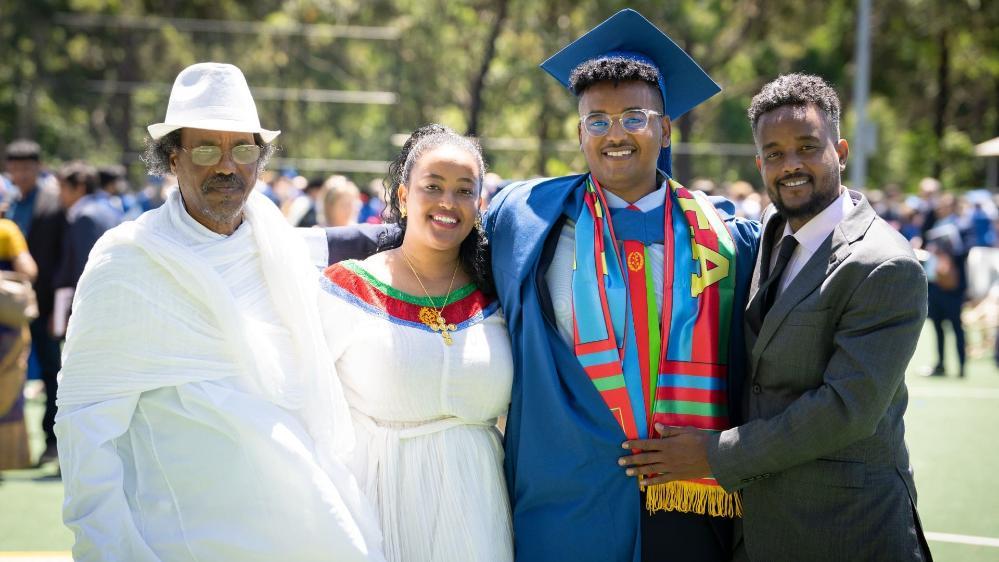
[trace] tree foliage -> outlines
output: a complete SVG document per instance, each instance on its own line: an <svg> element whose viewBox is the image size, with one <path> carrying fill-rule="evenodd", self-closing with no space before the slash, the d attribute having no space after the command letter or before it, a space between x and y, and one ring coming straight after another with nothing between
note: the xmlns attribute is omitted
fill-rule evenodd
<svg viewBox="0 0 999 562"><path fill-rule="evenodd" d="M148 124L162 120L171 82L181 68L199 60L218 60L240 65L252 86L268 92L257 96L263 125L282 129L280 157L386 161L396 152L391 137L433 120L483 136L490 167L507 178L566 173L586 166L576 147L576 109L573 97L538 68L538 63L619 9L633 6L689 51L725 90L674 124L677 176L684 182L694 177L759 182L751 157L704 144L748 144L753 141L744 111L759 86L785 71L817 72L835 85L845 105L844 137L852 132L856 0L806 3L788 0L638 0L627 3L615 0L260 0L252 3L233 0L0 0L0 142L26 136L38 139L51 161L83 157L96 163L123 162L142 173L136 158ZM976 0L881 0L873 3L871 100L867 112L877 131L876 151L869 160L868 187L894 182L911 189L922 175L940 175L947 186L962 188L984 183L984 163L973 156L973 145L999 135L999 2ZM395 103L326 103L315 101L316 91L395 92ZM377 96L365 93L361 102L373 102Z"/></svg>

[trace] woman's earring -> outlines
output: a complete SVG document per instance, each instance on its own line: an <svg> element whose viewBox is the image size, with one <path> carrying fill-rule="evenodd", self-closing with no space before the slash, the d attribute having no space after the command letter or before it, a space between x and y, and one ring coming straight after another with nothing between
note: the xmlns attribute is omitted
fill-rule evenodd
<svg viewBox="0 0 999 562"><path fill-rule="evenodd" d="M479 231L482 231L483 226L482 223L482 217L481 213L478 213L475 220L474 224L474 228Z"/></svg>
<svg viewBox="0 0 999 562"><path fill-rule="evenodd" d="M406 207L402 207L400 210L400 218L405 219L407 216L407 212Z"/></svg>

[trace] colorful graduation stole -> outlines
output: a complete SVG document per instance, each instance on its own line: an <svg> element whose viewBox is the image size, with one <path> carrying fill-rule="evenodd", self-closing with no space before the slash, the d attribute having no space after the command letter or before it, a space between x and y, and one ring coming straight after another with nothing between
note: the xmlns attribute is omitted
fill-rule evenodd
<svg viewBox="0 0 999 562"><path fill-rule="evenodd" d="M652 248L636 241L618 242L601 187L591 176L587 181L583 207L575 227L575 260L572 284L574 313L574 340L576 356L629 439L644 439L655 434L655 423L719 431L729 428L726 391L728 346L735 287L735 243L724 222L704 195L695 196L671 179L665 205L663 299L661 317L657 318L655 285L648 262ZM669 510L729 517L742 515L739 495L726 493L712 477L657 485L647 488L646 506L649 511Z"/></svg>

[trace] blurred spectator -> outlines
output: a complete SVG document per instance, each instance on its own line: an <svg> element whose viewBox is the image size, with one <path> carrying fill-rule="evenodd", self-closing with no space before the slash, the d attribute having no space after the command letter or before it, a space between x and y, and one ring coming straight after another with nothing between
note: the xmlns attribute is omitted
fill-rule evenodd
<svg viewBox="0 0 999 562"><path fill-rule="evenodd" d="M53 318L53 334L58 337L64 337L74 291L85 266L91 250L99 238L108 230L121 223L121 215L99 193L99 176L94 168L81 161L75 161L64 165L59 171L58 176L60 187L60 202L66 213L67 226L63 239L62 259L55 275L54 284L57 296Z"/></svg>
<svg viewBox="0 0 999 562"><path fill-rule="evenodd" d="M377 224L382 223L382 213L385 207L385 201L383 197L384 191L381 178L377 178L369 182L366 189L362 191L361 195L362 199L362 206L358 218L358 223Z"/></svg>
<svg viewBox="0 0 999 562"><path fill-rule="evenodd" d="M0 174L0 216L9 217L13 205L19 197L19 190L4 174Z"/></svg>
<svg viewBox="0 0 999 562"><path fill-rule="evenodd" d="M100 167L97 172L100 186L98 196L105 200L107 204L117 212L120 217L136 218L140 213L136 208L139 204L135 194L131 190L126 177L127 173L125 167L119 164L113 164Z"/></svg>
<svg viewBox="0 0 999 562"><path fill-rule="evenodd" d="M934 227L925 231L926 249L931 256L927 263L928 291L928 316L933 324L936 337L937 363L930 372L930 376L945 376L945 333L943 327L944 322L948 323L954 334L959 366L958 377L965 377L966 351L965 333L961 318L961 311L967 286L967 278L965 268L965 252L956 214L956 200L953 194L947 193L939 197L934 214Z"/></svg>
<svg viewBox="0 0 999 562"><path fill-rule="evenodd" d="M916 201L918 205L919 212L922 216L922 229L920 237L925 241L927 231L934 228L937 219L936 210L938 203L937 199L942 190L942 185L938 179L930 177L924 177L918 184L919 197Z"/></svg>
<svg viewBox="0 0 999 562"><path fill-rule="evenodd" d="M694 190L701 191L706 195L717 195L718 188L713 180L706 178L695 178L690 184L690 189Z"/></svg>
<svg viewBox="0 0 999 562"><path fill-rule="evenodd" d="M40 315L30 325L32 354L39 367L39 374L45 386L47 399L42 425L45 434L46 446L38 464L57 460L56 438L53 429L56 410L57 376L61 367L59 342L50 332L54 301L54 277L61 258L63 238L65 230L65 216L59 202L59 189L57 185L42 178L41 151L38 144L29 140L18 140L10 143L6 150L6 170L19 192L18 199L13 207L11 215L25 236L29 252L37 265L38 273L34 286Z"/></svg>
<svg viewBox="0 0 999 562"><path fill-rule="evenodd" d="M876 189L865 190L868 201L878 216L888 221L885 217L892 217L892 212L888 202L883 191Z"/></svg>
<svg viewBox="0 0 999 562"><path fill-rule="evenodd" d="M982 246L989 247L998 245L995 221L999 218L999 210L987 190L974 190L966 193L963 198L967 202L968 210L966 220L967 237L966 241L969 247Z"/></svg>
<svg viewBox="0 0 999 562"><path fill-rule="evenodd" d="M736 210L736 216L747 218L753 220L759 220L765 207L765 202L749 182L739 180L729 184L723 195L730 199L735 204Z"/></svg>
<svg viewBox="0 0 999 562"><path fill-rule="evenodd" d="M917 209L904 204L900 208L897 219L893 224L906 239L910 241L916 240L921 241L920 237L922 230L922 218Z"/></svg>
<svg viewBox="0 0 999 562"><path fill-rule="evenodd" d="M259 176L255 185L255 189L273 202L276 206L281 207L281 202L272 188L272 184L275 179L273 172L264 170Z"/></svg>
<svg viewBox="0 0 999 562"><path fill-rule="evenodd" d="M28 316L22 318L9 318L0 324L0 471L29 468L31 464L28 440L24 416L24 394L23 389L27 368L27 358L30 348L30 333L28 327ZM37 267L28 250L26 241L15 223L7 219L0 219L0 270L7 272L13 271L23 276L25 281L32 282L37 274ZM0 300L5 301L13 296L8 294L6 281L0 291Z"/></svg>
<svg viewBox="0 0 999 562"><path fill-rule="evenodd" d="M286 211L286 204L298 194L295 186L293 180L295 176L285 174L295 174L290 170L285 170L284 174L278 176L271 185L275 202L282 210L282 212Z"/></svg>
<svg viewBox="0 0 999 562"><path fill-rule="evenodd" d="M903 191L900 185L896 183L887 183L883 189L883 197L882 210L878 213L885 220L891 224L896 225L901 220L901 216L903 209Z"/></svg>
<svg viewBox="0 0 999 562"><path fill-rule="evenodd" d="M137 217L146 211L159 207L165 202L168 190L173 189L170 182L175 186L175 179L171 176L152 176L147 176L146 184L135 196L136 202L136 206L125 216L125 220L131 220Z"/></svg>
<svg viewBox="0 0 999 562"><path fill-rule="evenodd" d="M305 185L302 194L289 204L287 217L290 224L297 227L310 227L318 225L318 213L319 199L322 195L323 182L322 178L314 178Z"/></svg>
<svg viewBox="0 0 999 562"><path fill-rule="evenodd" d="M480 211L485 212L489 205L492 199L506 183L500 175L493 172L489 172L484 175L480 198Z"/></svg>
<svg viewBox="0 0 999 562"><path fill-rule="evenodd" d="M355 184L342 175L333 175L326 180L323 186L323 211L324 225L330 227L352 225L357 223L361 205L360 192Z"/></svg>

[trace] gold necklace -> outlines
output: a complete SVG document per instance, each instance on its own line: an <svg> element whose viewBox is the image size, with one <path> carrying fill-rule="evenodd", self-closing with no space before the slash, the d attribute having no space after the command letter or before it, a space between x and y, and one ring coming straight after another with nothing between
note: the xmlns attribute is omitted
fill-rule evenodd
<svg viewBox="0 0 999 562"><path fill-rule="evenodd" d="M460 259L456 261L447 293L441 307L438 309L434 300L430 295L417 272L406 252L400 248L400 251L414 276L417 280L431 304L431 307L422 307L419 312L419 320L436 332L440 332L445 344L450 346L454 343L449 331L456 332L456 325L446 323L443 316L443 310L446 306L451 294Z"/></svg>

